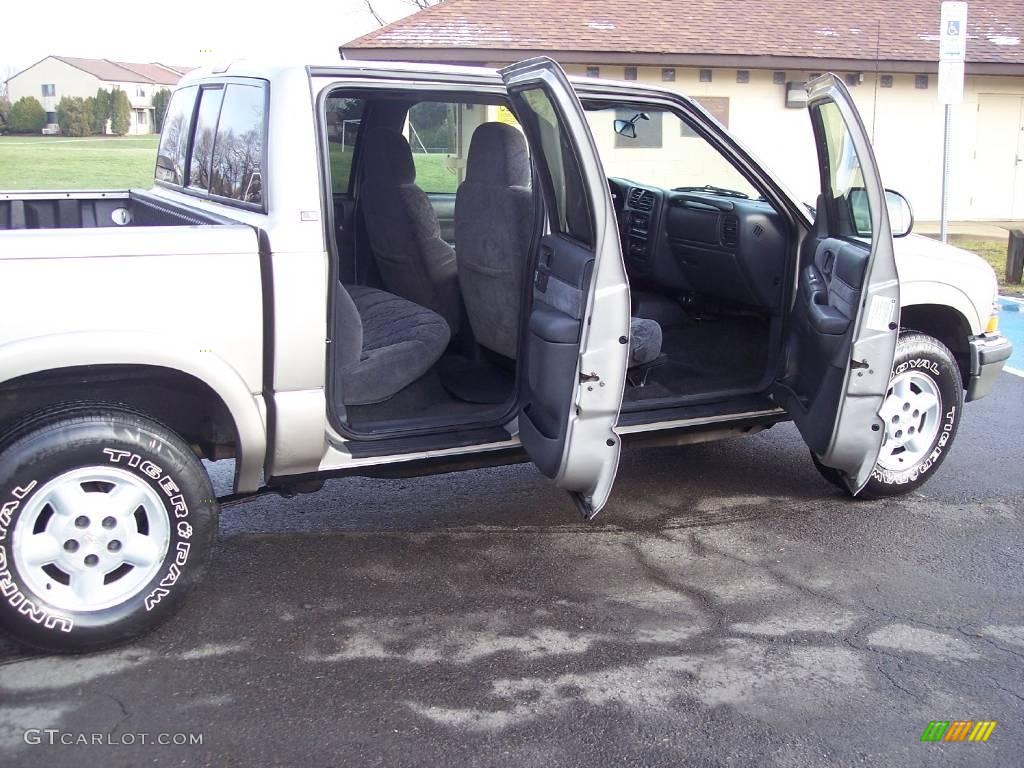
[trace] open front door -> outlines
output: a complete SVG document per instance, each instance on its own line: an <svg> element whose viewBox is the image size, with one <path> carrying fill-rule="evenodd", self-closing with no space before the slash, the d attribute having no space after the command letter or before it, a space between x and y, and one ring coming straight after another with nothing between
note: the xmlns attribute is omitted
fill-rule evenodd
<svg viewBox="0 0 1024 768"><path fill-rule="evenodd" d="M548 225L540 242L533 279L533 299L519 361L525 367L518 425L521 444L540 470L571 494L583 514L589 519L602 508L611 492L620 453L620 441L614 430L622 398L627 365L630 316L629 292L608 184L582 107L560 66L548 58L536 58L513 65L501 71L528 141L542 189Z"/></svg>
<svg viewBox="0 0 1024 768"><path fill-rule="evenodd" d="M870 479L886 432L879 412L887 392L897 343L900 305L899 284L884 190L866 131L846 87L833 75L824 75L808 84L809 106L820 167L821 187L814 228L801 247L797 294L788 341L787 370L777 392L812 451L823 464L840 471L852 493L858 493Z"/></svg>

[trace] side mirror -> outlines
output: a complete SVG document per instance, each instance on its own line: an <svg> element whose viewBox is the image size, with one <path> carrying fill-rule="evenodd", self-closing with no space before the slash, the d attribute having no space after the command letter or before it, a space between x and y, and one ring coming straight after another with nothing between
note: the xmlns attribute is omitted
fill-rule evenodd
<svg viewBox="0 0 1024 768"><path fill-rule="evenodd" d="M901 194L892 190L885 190L885 196L893 237L898 238L907 236L913 228L914 222L913 210L908 200Z"/></svg>
<svg viewBox="0 0 1024 768"><path fill-rule="evenodd" d="M914 220L912 208L908 200L901 194L892 190L885 190L885 199L889 217L892 236L898 238L907 236L913 228ZM867 192L862 188L851 188L849 192L849 201L850 211L854 227L859 235L866 237L871 236L871 221Z"/></svg>
<svg viewBox="0 0 1024 768"><path fill-rule="evenodd" d="M632 139L636 139L636 130L634 121L628 120L616 119L614 122L614 132L620 135Z"/></svg>

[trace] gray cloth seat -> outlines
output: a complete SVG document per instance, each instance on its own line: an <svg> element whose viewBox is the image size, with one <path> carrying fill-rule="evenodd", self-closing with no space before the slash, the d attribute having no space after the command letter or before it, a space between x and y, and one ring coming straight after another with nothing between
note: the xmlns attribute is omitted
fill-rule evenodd
<svg viewBox="0 0 1024 768"><path fill-rule="evenodd" d="M361 209L371 249L385 289L393 294L439 313L447 322L451 331L457 332L461 314L461 306L454 249L441 238L438 220L428 197L415 183L416 173L412 151L405 137L397 131L381 128L368 134L361 148L363 173L360 191Z"/></svg>
<svg viewBox="0 0 1024 768"><path fill-rule="evenodd" d="M529 251L534 231L534 208L531 187L531 163L526 142L521 132L506 123L482 123L473 134L468 155L466 179L458 188L455 210L456 241L458 245L458 276L473 334L479 344L508 358L516 359L523 298L523 283L530 260ZM629 367L647 364L660 357L662 341L661 326L653 320L631 318Z"/></svg>
<svg viewBox="0 0 1024 768"><path fill-rule="evenodd" d="M343 405L365 405L384 401L423 375L440 359L450 341L450 329L445 319L431 310L381 290L360 286L348 286L337 292L335 303L335 322L334 339Z"/></svg>
<svg viewBox="0 0 1024 768"><path fill-rule="evenodd" d="M633 317L630 324L629 349L629 358L628 367L643 365L653 362L660 356L662 347L662 328L655 320Z"/></svg>
<svg viewBox="0 0 1024 768"><path fill-rule="evenodd" d="M516 358L523 297L523 283L529 260L529 250L534 228L530 159L526 142L521 132L509 125L492 122L482 124L474 131L469 148L465 181L458 188L455 206L455 229L458 248L458 276L470 324L476 341L484 347L512 359Z"/></svg>

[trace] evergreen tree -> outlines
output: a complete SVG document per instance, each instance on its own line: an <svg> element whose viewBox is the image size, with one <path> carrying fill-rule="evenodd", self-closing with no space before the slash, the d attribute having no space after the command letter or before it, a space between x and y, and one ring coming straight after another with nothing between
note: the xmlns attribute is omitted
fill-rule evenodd
<svg viewBox="0 0 1024 768"><path fill-rule="evenodd" d="M115 89L112 94L110 114L111 128L111 133L121 136L126 135L130 128L131 112L131 106L127 95L123 90Z"/></svg>
<svg viewBox="0 0 1024 768"><path fill-rule="evenodd" d="M12 106L9 100L4 96L0 96L0 133L6 130L10 112Z"/></svg>
<svg viewBox="0 0 1024 768"><path fill-rule="evenodd" d="M158 133L162 131L163 123L168 105L171 97L171 90L163 88L155 93L152 100L154 109L154 130Z"/></svg>
<svg viewBox="0 0 1024 768"><path fill-rule="evenodd" d="M39 133L46 124L46 113L41 103L33 97L26 96L18 100L11 108L9 116L9 129L16 133Z"/></svg>
<svg viewBox="0 0 1024 768"><path fill-rule="evenodd" d="M105 89L101 88L97 90L93 112L93 133L100 135L106 134L107 124L110 118L111 96L110 92Z"/></svg>
<svg viewBox="0 0 1024 768"><path fill-rule="evenodd" d="M70 97L66 96L61 98L57 108L57 121L63 135L77 137L89 136L92 131L92 115L90 110L87 106L85 100L79 97Z"/></svg>

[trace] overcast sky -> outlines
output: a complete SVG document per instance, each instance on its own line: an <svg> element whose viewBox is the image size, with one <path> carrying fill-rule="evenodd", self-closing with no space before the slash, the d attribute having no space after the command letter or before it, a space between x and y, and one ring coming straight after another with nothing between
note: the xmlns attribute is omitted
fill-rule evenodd
<svg viewBox="0 0 1024 768"><path fill-rule="evenodd" d="M3 38L0 44L0 81L50 54L138 62L159 61L172 64L193 66L245 57L279 62L332 63L338 60L337 46L377 27L363 0L292 0L288 2L261 2L257 0L168 0L153 2L101 4L72 0L38 0L31 2L6 1L3 10ZM375 9L389 22L416 10L409 0L374 0Z"/></svg>

